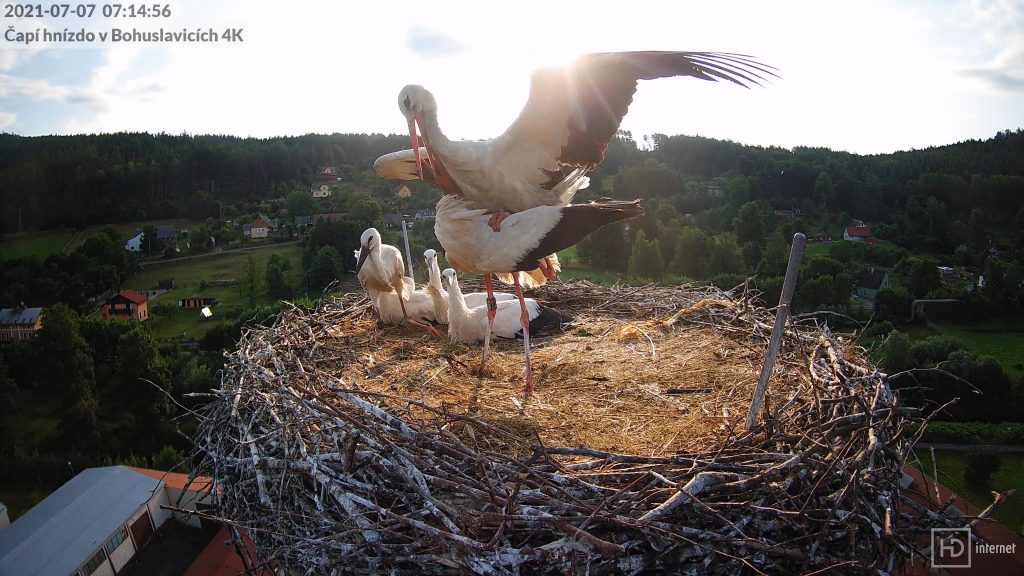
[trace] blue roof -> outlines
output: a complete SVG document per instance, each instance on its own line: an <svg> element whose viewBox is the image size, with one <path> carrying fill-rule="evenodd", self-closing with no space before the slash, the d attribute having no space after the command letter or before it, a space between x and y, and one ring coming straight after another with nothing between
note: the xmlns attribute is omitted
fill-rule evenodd
<svg viewBox="0 0 1024 576"><path fill-rule="evenodd" d="M35 323L44 309L38 308L12 308L0 310L0 325L31 325Z"/></svg>
<svg viewBox="0 0 1024 576"><path fill-rule="evenodd" d="M155 490L163 488L163 483L122 466L86 469L0 532L0 576L66 575L80 567L123 524L152 497Z"/></svg>

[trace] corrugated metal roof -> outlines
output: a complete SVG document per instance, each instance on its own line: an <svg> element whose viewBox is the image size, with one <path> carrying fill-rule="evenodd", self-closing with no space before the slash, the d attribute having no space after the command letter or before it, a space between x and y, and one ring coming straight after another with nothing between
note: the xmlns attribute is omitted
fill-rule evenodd
<svg viewBox="0 0 1024 576"><path fill-rule="evenodd" d="M122 466L87 469L59 488L0 533L0 576L60 575L69 574L82 564L135 512L146 503L157 489L163 490L163 483Z"/></svg>
<svg viewBox="0 0 1024 576"><path fill-rule="evenodd" d="M18 308L4 309L0 310L0 325L33 325L38 319L44 308Z"/></svg>

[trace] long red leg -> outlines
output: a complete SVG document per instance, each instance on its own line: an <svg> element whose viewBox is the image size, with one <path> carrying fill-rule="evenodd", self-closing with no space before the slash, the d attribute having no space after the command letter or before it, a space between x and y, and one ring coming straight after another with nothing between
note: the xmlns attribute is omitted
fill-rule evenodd
<svg viewBox="0 0 1024 576"><path fill-rule="evenodd" d="M491 274L484 274L484 282L487 294L486 300L488 325L485 334L483 354L481 364L480 371L481 377L484 373L484 370L489 353L490 342L493 329L493 325L495 320L497 304L493 294L493 288Z"/></svg>
<svg viewBox="0 0 1024 576"><path fill-rule="evenodd" d="M532 376L532 369L530 347L529 320L529 316L519 279L519 273L513 273L514 283L516 295L519 300L521 308L521 322L523 330L525 365L525 384L522 391L527 399L534 394L534 386Z"/></svg>

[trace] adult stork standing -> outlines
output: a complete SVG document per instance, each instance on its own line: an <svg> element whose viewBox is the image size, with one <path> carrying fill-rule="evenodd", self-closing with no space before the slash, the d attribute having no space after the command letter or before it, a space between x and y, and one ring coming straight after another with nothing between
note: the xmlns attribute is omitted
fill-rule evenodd
<svg viewBox="0 0 1024 576"><path fill-rule="evenodd" d="M368 228L361 236L357 262L355 270L359 281L370 294L379 314L383 314L381 305L389 294L393 293L397 298L401 311L401 316L406 322L422 327L435 336L440 336L434 328L410 316L406 305L415 292L414 282L404 276L405 266L400 252L396 247L383 243L379 231L375 228ZM424 297L428 303L430 298L423 294Z"/></svg>
<svg viewBox="0 0 1024 576"><path fill-rule="evenodd" d="M452 141L442 133L437 117L437 104L431 92L419 85L409 85L402 89L397 102L409 126L411 149L382 157L374 165L380 175L391 178L434 181L445 192L438 209L435 232L443 227L441 206L450 196L470 203L456 206L463 211L483 210L488 215L488 225L497 233L510 213L517 213L543 206L565 206L587 182L586 172L598 166L631 101L639 80L676 76L690 76L705 80L726 80L745 87L773 75L772 69L744 55L713 52L671 52L645 51L585 54L568 67L543 68L533 73L529 99L513 124L499 137L482 141ZM553 277L555 271L548 254L540 254L527 270L539 269L547 277ZM490 272L512 272L521 268L499 270L473 264L482 271L488 293L493 292ZM522 299L518 273L511 275L518 296ZM438 236L447 253L453 252L452 239L444 240ZM489 317L493 325L494 302L488 301ZM526 392L532 393L529 371ZM524 320L527 316L526 304L521 304ZM425 147L420 148L420 134Z"/></svg>

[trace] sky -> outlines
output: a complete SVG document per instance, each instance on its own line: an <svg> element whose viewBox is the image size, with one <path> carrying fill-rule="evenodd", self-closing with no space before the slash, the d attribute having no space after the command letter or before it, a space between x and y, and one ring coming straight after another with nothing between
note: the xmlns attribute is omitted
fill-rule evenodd
<svg viewBox="0 0 1024 576"><path fill-rule="evenodd" d="M698 135L754 145L826 147L861 154L886 153L993 137L997 131L1024 127L1024 0L778 1L605 1L511 2L339 2L332 0L167 0L170 15L145 18L104 17L98 3L91 18L77 18L74 3L66 15L12 19L0 4L0 131L28 136L131 131L271 137L321 133L407 133L396 97L404 84L421 84L436 94L440 126L451 139L481 139L498 135L514 120L527 98L531 71L542 66L561 65L586 52L638 50L722 51L750 55L776 68L779 77L749 89L685 77L642 81L622 126L639 142L653 133ZM217 33L218 42L114 42L113 33L160 30ZM43 30L97 35L92 42L45 42ZM220 37L226 29L242 29L232 42Z"/></svg>

